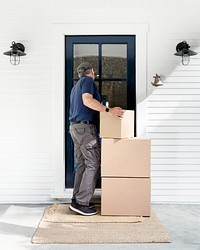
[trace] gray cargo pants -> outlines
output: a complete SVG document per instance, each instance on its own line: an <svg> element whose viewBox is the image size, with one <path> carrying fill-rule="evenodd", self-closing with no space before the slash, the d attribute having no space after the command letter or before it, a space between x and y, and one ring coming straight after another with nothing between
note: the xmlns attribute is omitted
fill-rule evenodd
<svg viewBox="0 0 200 250"><path fill-rule="evenodd" d="M100 144L97 132L96 126L92 124L71 124L69 131L73 141L76 160L78 165L76 170L74 182L73 199L75 199L78 204L84 205L88 206L91 199L95 190L100 169Z"/></svg>

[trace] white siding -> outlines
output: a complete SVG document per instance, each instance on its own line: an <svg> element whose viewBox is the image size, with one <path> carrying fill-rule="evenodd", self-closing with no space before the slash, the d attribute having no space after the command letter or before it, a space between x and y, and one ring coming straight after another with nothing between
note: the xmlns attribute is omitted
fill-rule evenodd
<svg viewBox="0 0 200 250"><path fill-rule="evenodd" d="M53 125L54 113L53 91L54 85L54 70L52 33L52 29L47 17L40 15L34 17L30 15L23 15L19 17L17 13L1 15L0 40L1 40L0 47L1 54L0 59L0 159L0 202L34 202L46 202L50 201L50 195L54 189L54 168L53 163L54 153L53 149L54 131ZM9 57L2 55L3 52L8 50L13 40L17 42L21 42L25 45L27 56L21 58L21 63L17 66L12 66L9 61ZM21 21L26 19L26 23Z"/></svg>
<svg viewBox="0 0 200 250"><path fill-rule="evenodd" d="M200 70L200 55L192 57L189 66L184 66L180 64L181 57L173 58L170 54L163 60L171 66L162 69L163 78L164 85L153 90L149 96L147 102L147 136L152 139L152 202L173 203L200 203ZM187 38L194 46L190 48L200 53L199 40L196 35L189 34L184 34L183 36ZM171 38L164 35L165 44L175 42ZM174 49L176 44L182 40L178 40L174 45ZM158 42L163 42L157 37Z"/></svg>
<svg viewBox="0 0 200 250"><path fill-rule="evenodd" d="M165 1L155 0L129 0L121 1L117 0L107 1L88 0L86 4L82 4L82 0L9 0L0 0L1 5L0 14L0 203L30 202L55 202L50 197L55 191L60 184L55 177L63 161L62 154L56 147L55 138L64 133L56 134L55 121L58 114L55 113L55 98L62 100L64 93L58 91L57 86L64 83L56 82L55 73L62 72L59 68L54 54L59 50L55 45L55 29L61 24L73 24L76 28L81 27L77 34L87 34L84 23L90 24L94 34L98 35L98 25L106 25L113 24L117 25L117 30L123 32L125 24L145 24L149 26L149 32L147 36L147 47L143 50L147 57L147 67L146 72L138 72L144 79L147 74L147 79L138 83L142 86L146 84L147 100L141 98L140 103L147 103L147 120L147 136L152 138L152 202L175 203L200 203L200 153L200 126L200 56L193 57L188 67L180 66L180 58L174 56L175 47L178 42L185 40L190 44L192 49L200 53L199 0L182 0L181 2L172 0ZM12 41L21 42L25 45L27 56L21 58L21 64L15 67L9 64L9 58L2 53L8 51ZM156 73L160 74L164 82L164 87L153 88L150 83ZM62 184L64 179L64 170L58 175ZM55 164L55 157L60 158L60 164ZM64 138L61 138L60 144L63 148ZM142 61L141 58L137 58L139 65ZM61 44L64 51L64 38ZM64 56L59 54L60 59L63 60ZM59 79L63 80L64 74ZM68 30L64 31L66 35Z"/></svg>

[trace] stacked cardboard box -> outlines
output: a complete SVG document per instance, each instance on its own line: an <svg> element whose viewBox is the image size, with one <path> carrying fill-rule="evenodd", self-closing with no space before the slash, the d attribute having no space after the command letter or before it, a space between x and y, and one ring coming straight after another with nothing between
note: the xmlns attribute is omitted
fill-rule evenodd
<svg viewBox="0 0 200 250"><path fill-rule="evenodd" d="M101 166L102 185L101 204L101 215L127 215L146 216L150 216L150 192L151 188L150 177L150 139L144 138L134 137L134 111L130 111L126 110L123 119L118 119L107 113L101 113L100 118L100 136L102 139Z"/></svg>

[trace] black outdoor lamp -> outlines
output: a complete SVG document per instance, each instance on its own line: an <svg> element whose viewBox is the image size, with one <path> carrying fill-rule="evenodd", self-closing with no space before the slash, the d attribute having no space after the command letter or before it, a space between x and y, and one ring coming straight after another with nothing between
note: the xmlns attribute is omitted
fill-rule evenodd
<svg viewBox="0 0 200 250"><path fill-rule="evenodd" d="M8 51L3 53L5 55L10 56L10 63L13 65L18 65L20 62L20 58L21 56L25 56L27 54L23 52L25 51L25 49L24 45L20 43L15 43L13 40L11 47L10 45L11 50Z"/></svg>
<svg viewBox="0 0 200 250"><path fill-rule="evenodd" d="M178 43L176 47L176 51L178 52L174 53L174 55L179 56L183 57L182 58L182 64L185 66L189 64L190 60L190 56L198 55L197 54L197 53L189 49L190 47L186 41L181 41L183 42Z"/></svg>

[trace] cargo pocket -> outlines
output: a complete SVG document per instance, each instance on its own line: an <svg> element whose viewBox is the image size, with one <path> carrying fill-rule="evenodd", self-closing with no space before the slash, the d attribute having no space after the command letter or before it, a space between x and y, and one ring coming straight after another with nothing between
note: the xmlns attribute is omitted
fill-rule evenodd
<svg viewBox="0 0 200 250"><path fill-rule="evenodd" d="M80 135L83 135L85 132L85 128L74 128L75 132Z"/></svg>
<svg viewBox="0 0 200 250"><path fill-rule="evenodd" d="M87 149L92 149L97 147L98 146L97 142L98 143L96 139L94 139L90 140L86 145L85 143L85 146Z"/></svg>

